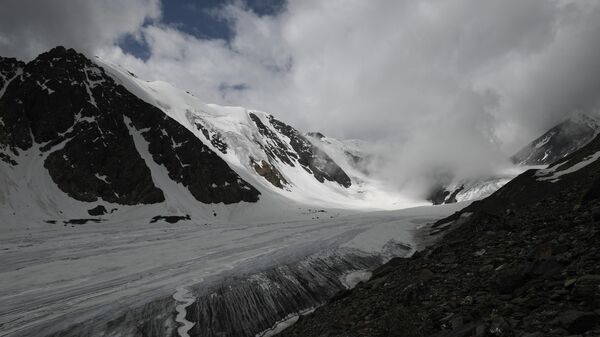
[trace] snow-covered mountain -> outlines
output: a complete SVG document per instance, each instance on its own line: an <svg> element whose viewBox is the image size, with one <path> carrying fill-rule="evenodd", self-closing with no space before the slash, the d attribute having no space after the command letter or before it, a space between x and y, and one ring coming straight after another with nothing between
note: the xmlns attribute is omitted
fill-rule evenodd
<svg viewBox="0 0 600 337"><path fill-rule="evenodd" d="M428 194L428 199L434 204L446 204L461 201L480 199L490 195L519 174L530 168L538 168L542 166L549 165L565 157L586 145L597 136L600 131L600 120L596 117L584 114L576 114L553 127L542 135L534 140L509 159L515 164L514 168L489 177L463 179L442 183Z"/></svg>
<svg viewBox="0 0 600 337"><path fill-rule="evenodd" d="M319 208L397 208L401 198L382 193L353 172L352 177L328 154L291 126L264 112L235 107L225 107L203 103L195 97L164 82L146 82L121 68L98 59L91 60L71 49L57 47L26 64L13 59L0 58L0 120L3 127L0 134L0 167L1 175L0 202L2 221L8 223L38 221L85 221L91 217L118 218L178 217L182 219L227 219L277 216L283 212L295 209L298 214Z"/></svg>
<svg viewBox="0 0 600 337"><path fill-rule="evenodd" d="M566 156L587 144L600 132L600 120L596 117L583 114L577 114L558 124L533 141L522 149L511 158L514 163L520 165L548 165Z"/></svg>

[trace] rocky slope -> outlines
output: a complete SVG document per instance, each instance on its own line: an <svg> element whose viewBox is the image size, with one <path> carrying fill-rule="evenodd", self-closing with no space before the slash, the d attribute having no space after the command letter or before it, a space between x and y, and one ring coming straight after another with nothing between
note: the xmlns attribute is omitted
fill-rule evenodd
<svg viewBox="0 0 600 337"><path fill-rule="evenodd" d="M522 149L511 158L513 162L519 165L547 165L566 156L580 148L592 140L597 135L600 130L600 122L595 117L582 114L578 114L558 124L536 139Z"/></svg>
<svg viewBox="0 0 600 337"><path fill-rule="evenodd" d="M372 278L351 291L340 293L328 303L283 332L282 336L569 336L600 336L600 266L598 244L600 237L600 160L600 138L595 138L591 143L543 170L529 170L516 178L489 197L431 226L423 236L444 236L439 242L407 259L395 259L375 271Z"/></svg>

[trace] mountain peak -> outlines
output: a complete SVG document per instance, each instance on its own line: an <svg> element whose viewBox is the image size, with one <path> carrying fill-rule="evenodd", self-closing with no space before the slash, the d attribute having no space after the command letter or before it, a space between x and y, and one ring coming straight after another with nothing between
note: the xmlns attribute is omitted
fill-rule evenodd
<svg viewBox="0 0 600 337"><path fill-rule="evenodd" d="M318 139L322 139L327 137L320 132L307 132L306 135L307 136Z"/></svg>
<svg viewBox="0 0 600 337"><path fill-rule="evenodd" d="M32 61L27 64L28 67L35 68L35 71L49 71L52 69L71 69L79 71L84 67L90 67L94 66L93 62L85 55L71 48L66 48L62 46L57 46L39 55Z"/></svg>
<svg viewBox="0 0 600 337"><path fill-rule="evenodd" d="M72 48L67 48L63 46L57 46L39 55L38 58L57 57L79 56L83 56L84 55L77 52L77 51Z"/></svg>

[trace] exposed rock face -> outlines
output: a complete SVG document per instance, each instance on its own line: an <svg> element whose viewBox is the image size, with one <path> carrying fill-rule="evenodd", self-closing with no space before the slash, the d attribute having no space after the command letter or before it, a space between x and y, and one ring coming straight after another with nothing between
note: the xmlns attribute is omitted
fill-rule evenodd
<svg viewBox="0 0 600 337"><path fill-rule="evenodd" d="M278 170L270 164L263 160L259 163L254 163L253 165L255 170L258 174L262 176L270 182L276 187L281 188L288 183Z"/></svg>
<svg viewBox="0 0 600 337"><path fill-rule="evenodd" d="M283 142L271 129L264 124L256 114L250 112L249 116L256 125L261 135L267 139L270 140L270 144L264 149L267 154L270 158L276 158L286 164L291 166L295 166L293 161L298 159L298 156L293 152L288 150L287 146Z"/></svg>
<svg viewBox="0 0 600 337"><path fill-rule="evenodd" d="M283 332L282 336L553 336L600 336L600 249L597 242L600 237L600 201L595 182L600 173L600 160L589 162L587 166L578 165L600 150L600 137L553 165L554 171L569 170L557 180L539 180L550 172L530 170L510 182L491 196L433 225L423 235L446 233L439 242L409 259L394 259L373 272L371 280L320 308Z"/></svg>
<svg viewBox="0 0 600 337"><path fill-rule="evenodd" d="M102 205L98 205L98 206L88 210L88 214L92 216L100 216L105 214L108 213L106 208Z"/></svg>
<svg viewBox="0 0 600 337"><path fill-rule="evenodd" d="M202 133L207 140L216 148L222 153L227 153L227 145L221 138L220 134L216 133L211 134L207 128L203 125L200 119L195 119L189 111L187 113L187 118L193 120L195 125Z"/></svg>
<svg viewBox="0 0 600 337"><path fill-rule="evenodd" d="M186 186L197 200L206 203L257 201L259 192L243 180L220 158L190 132L155 107L144 102L119 85L98 66L74 50L57 47L25 65L5 59L0 62L4 78L17 73L22 66L22 72L11 81L0 98L0 117L4 125L0 140L3 161L17 166L19 156L31 149L40 152L33 155L45 156L44 166L57 186L74 199L91 202L101 200L129 205L161 202L165 200L162 190L153 181L151 171L142 157L141 151L148 151L155 162L165 168L172 180ZM134 140L138 133L145 146L140 149Z"/></svg>
<svg viewBox="0 0 600 337"><path fill-rule="evenodd" d="M287 165L294 167L297 162L303 169L314 176L322 184L325 180L335 182L344 187L351 187L351 180L345 172L322 150L315 146L298 131L292 127L276 119L270 115L268 117L268 124L274 128L274 130L267 125L254 113L250 113L249 116L256 126L261 134L267 141L264 150L268 157L272 160L276 159ZM276 131L289 139L289 145L284 142L276 133ZM270 180L275 186L280 187L280 180Z"/></svg>
<svg viewBox="0 0 600 337"><path fill-rule="evenodd" d="M513 162L520 165L547 165L568 155L590 142L597 134L600 130L600 122L594 118L584 115L579 115L565 121L555 126L526 146L512 157Z"/></svg>
<svg viewBox="0 0 600 337"><path fill-rule="evenodd" d="M270 116L269 121L278 131L286 136L290 139L290 144L298 155L298 161L306 171L312 173L319 182L324 182L324 180L333 181L345 187L351 186L351 180L343 170L324 152L307 140L300 132L288 125Z"/></svg>
<svg viewBox="0 0 600 337"><path fill-rule="evenodd" d="M431 201L435 205L448 204L457 202L457 195L465 189L464 185L461 185L455 189L451 191L446 190L444 187L439 187L435 189L428 195L427 200Z"/></svg>

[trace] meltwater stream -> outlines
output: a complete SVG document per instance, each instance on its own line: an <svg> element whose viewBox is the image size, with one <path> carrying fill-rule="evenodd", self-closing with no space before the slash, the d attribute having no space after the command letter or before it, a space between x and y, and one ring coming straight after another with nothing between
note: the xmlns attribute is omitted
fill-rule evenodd
<svg viewBox="0 0 600 337"><path fill-rule="evenodd" d="M181 337L189 337L188 331L196 324L191 322L186 319L187 307L194 303L195 299L185 287L182 286L177 288L177 290L173 296L173 299L180 303L174 308L177 312L175 319L176 323L180 324L177 330L178 335Z"/></svg>

